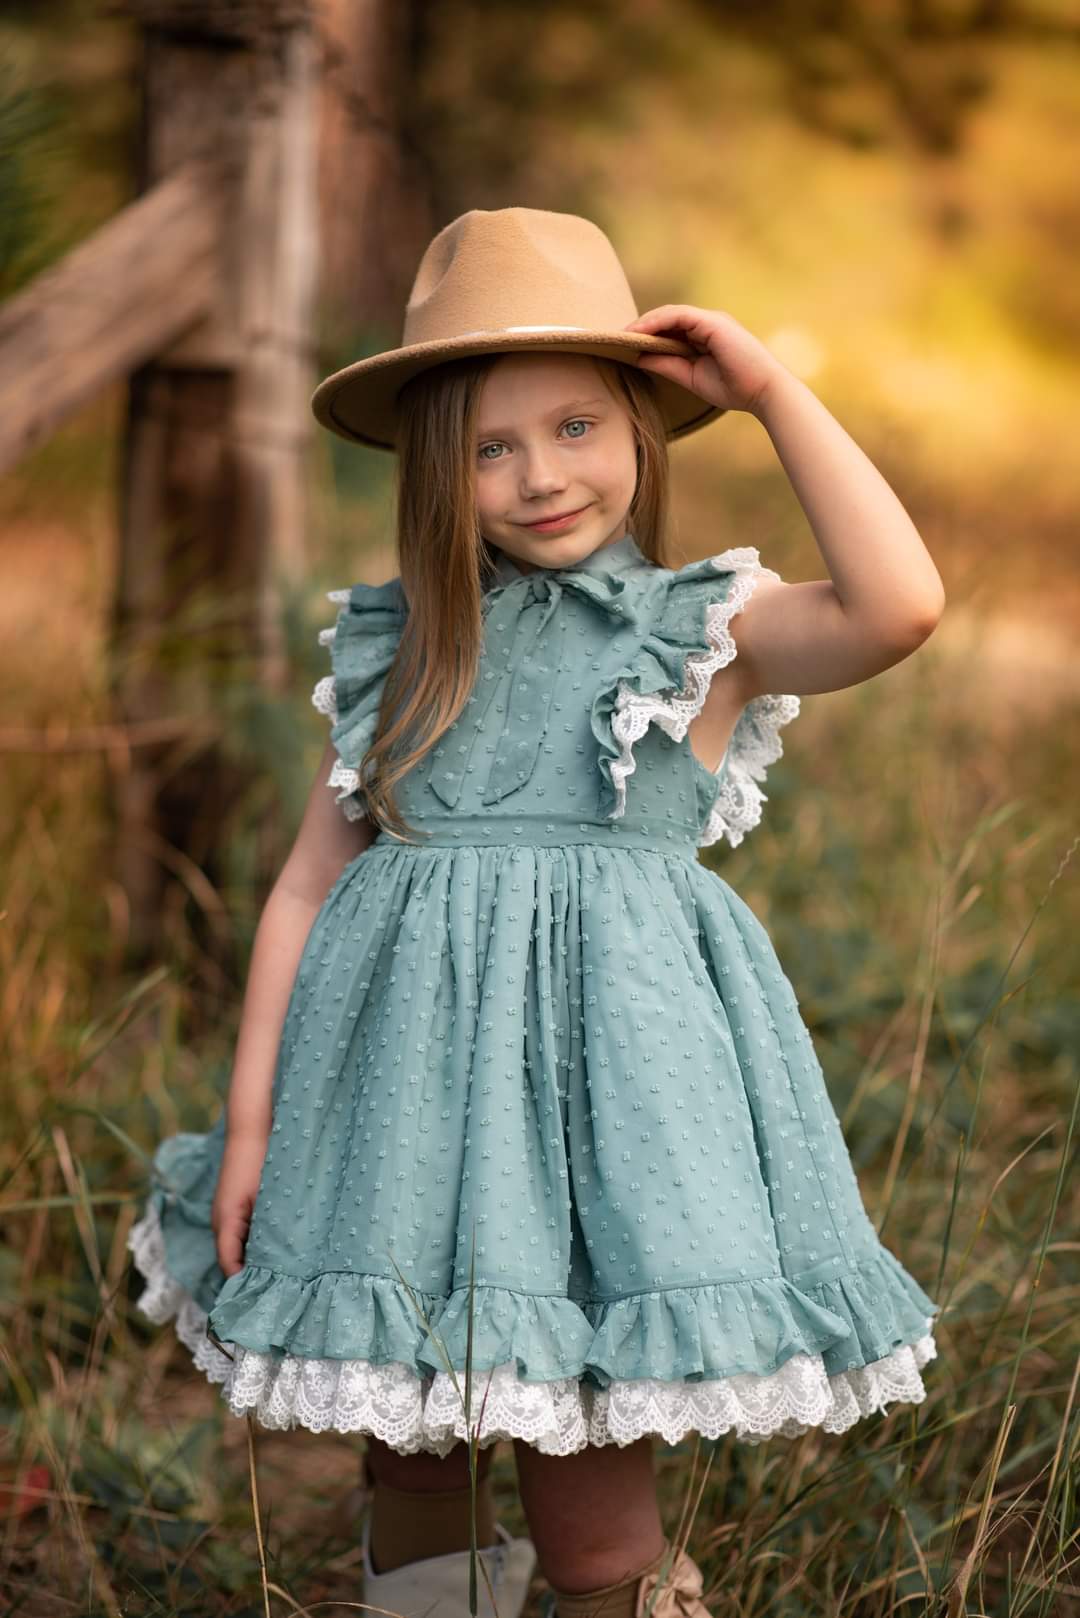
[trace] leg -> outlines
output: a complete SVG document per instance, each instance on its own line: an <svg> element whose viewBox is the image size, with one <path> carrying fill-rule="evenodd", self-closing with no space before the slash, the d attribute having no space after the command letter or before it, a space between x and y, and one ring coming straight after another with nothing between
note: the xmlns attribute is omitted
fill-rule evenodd
<svg viewBox="0 0 1080 1618"><path fill-rule="evenodd" d="M565 1457L546 1456L522 1441L515 1441L519 1491L542 1573L555 1590L580 1594L623 1580L657 1557L666 1544L656 1495L651 1438L646 1437L630 1445L591 1447Z"/></svg>
<svg viewBox="0 0 1080 1618"><path fill-rule="evenodd" d="M372 1478L382 1484L397 1489L419 1492L434 1492L467 1487L469 1483L468 1455L465 1443L459 1440L444 1458L427 1452L403 1456L372 1434L365 1439L367 1464ZM493 1446L478 1449L477 1458L478 1485L486 1479L494 1453Z"/></svg>
<svg viewBox="0 0 1080 1618"><path fill-rule="evenodd" d="M364 1471L372 1488L370 1531L370 1552L374 1570L380 1574L416 1561L468 1549L471 1541L471 1500L467 1447L460 1440L445 1457L428 1454L402 1455L370 1434L366 1442ZM490 1446L477 1452L476 1539L478 1549L492 1545L495 1539L495 1516L489 1476L494 1451Z"/></svg>

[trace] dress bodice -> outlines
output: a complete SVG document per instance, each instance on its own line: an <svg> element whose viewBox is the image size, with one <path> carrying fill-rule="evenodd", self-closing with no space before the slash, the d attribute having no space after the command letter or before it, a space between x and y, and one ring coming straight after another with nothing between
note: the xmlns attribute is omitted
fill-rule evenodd
<svg viewBox="0 0 1080 1618"><path fill-rule="evenodd" d="M728 624L762 576L776 577L749 547L671 570L648 561L629 532L570 569L522 571L503 553L483 599L483 640L474 688L458 718L396 786L397 802L421 842L598 841L627 844L704 846L725 834L733 846L760 817L764 768L782 753L777 730L799 711L797 697L761 696L745 706L719 767L711 772L695 755L686 736L691 720L702 710L712 676L736 655ZM409 609L399 578L380 586L361 584L330 595L343 605L337 624L321 636L330 646L333 674L318 684L312 701L333 719L331 734L340 755L331 778L350 817L364 813L357 767L374 737L381 691Z"/></svg>

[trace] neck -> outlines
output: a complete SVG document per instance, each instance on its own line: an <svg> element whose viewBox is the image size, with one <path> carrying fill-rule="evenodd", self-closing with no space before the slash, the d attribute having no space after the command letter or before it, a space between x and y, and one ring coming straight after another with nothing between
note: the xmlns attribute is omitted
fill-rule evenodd
<svg viewBox="0 0 1080 1618"><path fill-rule="evenodd" d="M563 568L547 568L542 565L520 560L492 546L496 568L506 576L523 577L538 573L575 571L588 568L599 561L602 565L608 552L614 552L618 555L636 545L629 530L625 526L620 534L598 546L590 554Z"/></svg>

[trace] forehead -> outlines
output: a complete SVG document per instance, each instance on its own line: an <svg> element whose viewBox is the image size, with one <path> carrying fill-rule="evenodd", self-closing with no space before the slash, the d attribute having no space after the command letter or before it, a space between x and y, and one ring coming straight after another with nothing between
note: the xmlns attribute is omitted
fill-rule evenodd
<svg viewBox="0 0 1080 1618"><path fill-rule="evenodd" d="M479 416L481 424L497 415L501 421L512 415L525 419L541 416L564 403L595 396L610 400L611 396L600 368L591 355L550 352L523 351L498 357L485 379L480 397Z"/></svg>

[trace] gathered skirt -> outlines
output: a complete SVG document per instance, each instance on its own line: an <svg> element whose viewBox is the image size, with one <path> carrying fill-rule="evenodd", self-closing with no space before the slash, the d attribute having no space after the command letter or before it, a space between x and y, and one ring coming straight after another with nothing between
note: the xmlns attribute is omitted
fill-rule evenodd
<svg viewBox="0 0 1080 1618"><path fill-rule="evenodd" d="M272 1094L272 1126L241 1271L223 1276L209 1219L225 1140L224 1112L206 1134L173 1134L157 1146L146 1207L128 1240L146 1287L138 1303L153 1321L175 1320L177 1333L236 1416L252 1411L264 1426L373 1433L401 1452L445 1453L471 1430L482 1444L518 1437L553 1455L654 1434L673 1444L691 1433L755 1442L819 1427L835 1433L892 1402L921 1403L937 1305L876 1237L809 1032L765 928L727 882L692 857L642 845L419 847L382 839L346 866L317 914L303 949L284 1022Z"/></svg>

